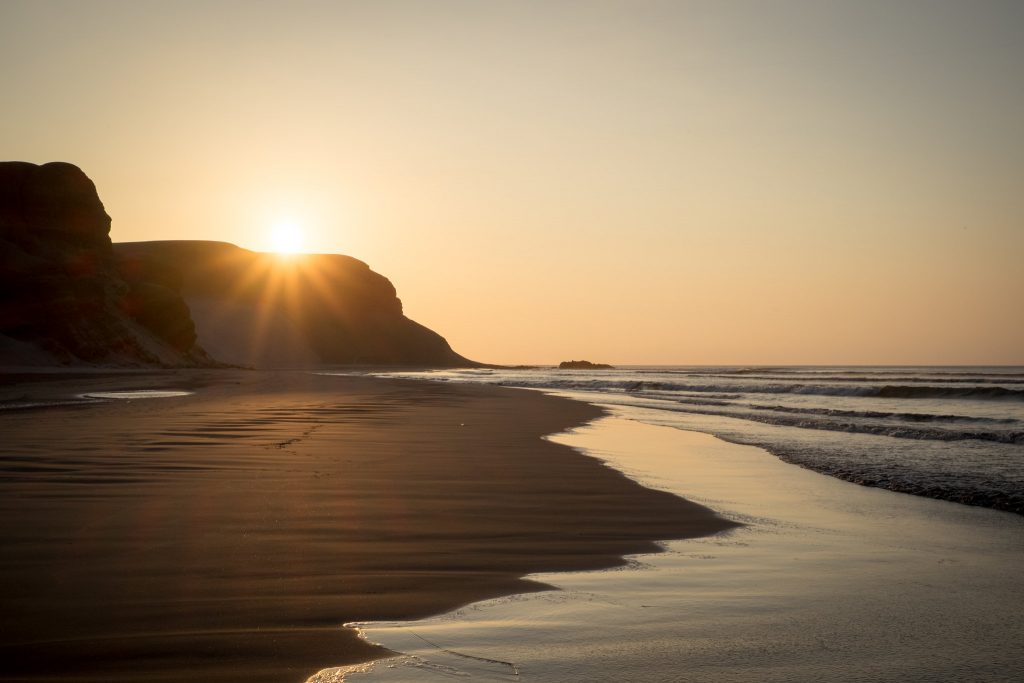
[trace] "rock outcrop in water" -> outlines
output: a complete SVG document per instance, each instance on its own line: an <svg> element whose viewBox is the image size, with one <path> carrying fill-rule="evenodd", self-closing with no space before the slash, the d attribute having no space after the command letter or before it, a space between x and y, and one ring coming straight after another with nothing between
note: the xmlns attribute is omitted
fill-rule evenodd
<svg viewBox="0 0 1024 683"><path fill-rule="evenodd" d="M196 323L199 341L215 357L226 362L263 367L292 367L319 364L394 364L432 366L464 366L473 364L453 351L443 337L404 316L402 305L391 282L360 261L344 255L318 254L287 256L253 252L228 243L204 241L156 241L115 244L115 251L146 280L179 287Z"/></svg>
<svg viewBox="0 0 1024 683"><path fill-rule="evenodd" d="M613 366L607 364L595 363L585 360L571 360L569 361L564 361L559 364L559 369L613 369Z"/></svg>
<svg viewBox="0 0 1024 683"><path fill-rule="evenodd" d="M102 363L107 364L191 366L213 364L197 343L194 327L183 299L172 287L125 276L109 239L110 220L91 180L78 167L61 161L39 165L26 162L0 162L0 364Z"/></svg>

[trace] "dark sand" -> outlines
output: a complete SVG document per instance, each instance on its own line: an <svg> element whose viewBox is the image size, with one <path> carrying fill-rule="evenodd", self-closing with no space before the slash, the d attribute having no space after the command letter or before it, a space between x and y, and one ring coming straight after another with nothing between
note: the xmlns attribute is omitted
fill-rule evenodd
<svg viewBox="0 0 1024 683"><path fill-rule="evenodd" d="M531 572L612 567L626 554L657 551L655 540L705 535L733 526L702 507L640 486L594 459L539 438L580 424L600 414L594 407L527 391L276 372L180 371L109 376L3 376L0 402L64 399L82 391L122 388L197 388L193 396L0 411L0 679L82 681L301 681L322 668L378 658L389 653L359 639L343 622L423 617L481 599L542 588L520 577Z"/></svg>

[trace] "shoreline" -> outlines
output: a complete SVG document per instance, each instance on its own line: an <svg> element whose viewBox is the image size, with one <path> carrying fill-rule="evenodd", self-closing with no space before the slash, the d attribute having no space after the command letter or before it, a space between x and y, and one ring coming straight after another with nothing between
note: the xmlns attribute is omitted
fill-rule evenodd
<svg viewBox="0 0 1024 683"><path fill-rule="evenodd" d="M554 586L557 591L490 600L444 615L414 622L382 622L359 625L367 637L403 654L361 669L326 671L307 682L336 681L344 673L367 683L418 683L435 679L438 671L485 681L506 681L510 671L527 671L535 683L562 683L568 670L576 679L605 683L627 680L675 680L681 673L696 682L781 683L859 679L889 682L948 680L1016 681L1024 669L1024 657L1017 646L1024 632L1016 607L1024 596L1024 582L1016 571L1024 525L1017 515L855 485L786 463L757 447L731 444L709 434L646 423L637 410L613 409L609 415L556 438L616 467L644 484L714 507L745 525L730 534L667 542L664 552L635 558L626 572L571 572L531 576Z"/></svg>
<svg viewBox="0 0 1024 683"><path fill-rule="evenodd" d="M429 373L390 371L383 376L532 388L607 407L620 406L652 411L653 422L710 433L732 442L761 447L788 462L862 485L1020 514L1024 511L1024 471L1019 466L1019 444L1024 434L1024 414L1017 398L1024 379L1024 367L1001 373L990 367L952 368L901 367L894 370L866 370L854 367L784 367L759 369L756 376L741 368L724 369L704 366L663 366L576 374L552 370L498 372L440 371Z"/></svg>
<svg viewBox="0 0 1024 683"><path fill-rule="evenodd" d="M515 389L286 372L217 369L64 377L26 384L3 383L3 396L54 396L78 386L84 391L188 387L192 395L1 413L9 456L3 461L0 533L6 550L0 574L5 606L0 647L10 680L168 680L185 671L201 680L302 680L327 667L365 662L391 654L364 641L341 623L423 618L494 597L546 589L525 575L621 566L626 555L661 551L657 541L708 535L737 526L699 505L643 486L581 452L540 438L585 424L604 412L592 405Z"/></svg>

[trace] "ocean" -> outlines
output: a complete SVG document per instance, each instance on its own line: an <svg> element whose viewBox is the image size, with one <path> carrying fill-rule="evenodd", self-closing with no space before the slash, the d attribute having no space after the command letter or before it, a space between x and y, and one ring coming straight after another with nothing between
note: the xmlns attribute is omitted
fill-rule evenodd
<svg viewBox="0 0 1024 683"><path fill-rule="evenodd" d="M636 366L602 370L563 370L547 367L512 369L464 369L382 374L444 382L470 382L545 390L604 405L636 407L632 417L648 423L708 433L734 443L759 446L787 462L851 482L911 494L1024 514L1024 367L800 367Z"/></svg>
<svg viewBox="0 0 1024 683"><path fill-rule="evenodd" d="M487 600L427 620L351 624L367 639L391 649L397 656L361 666L324 669L306 683L418 683L448 678L484 682L805 683L828 681L903 683L1010 683L1024 679L1023 576L1019 570L1024 539L1022 508L1024 368L709 367L632 367L610 370L486 369L391 373L386 376L536 388L605 406L609 416L552 438L600 460L646 486L671 492L706 506L743 526L713 536L665 542L661 553L631 557L625 567L602 571L531 575L552 590Z"/></svg>

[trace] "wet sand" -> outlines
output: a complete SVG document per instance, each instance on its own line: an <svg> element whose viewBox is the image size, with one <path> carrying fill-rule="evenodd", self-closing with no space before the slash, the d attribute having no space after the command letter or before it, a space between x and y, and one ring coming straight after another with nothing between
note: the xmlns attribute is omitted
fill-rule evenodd
<svg viewBox="0 0 1024 683"><path fill-rule="evenodd" d="M664 553L642 556L624 570L534 575L561 590L493 599L427 620L365 624L366 637L404 654L346 674L345 683L429 683L446 678L498 683L512 680L516 671L532 683L685 681L689 683L818 683L822 681L894 683L1016 683L1024 679L1023 577L1019 570L1024 538L1024 519L1020 515L860 486L788 464L758 448L724 442L710 435L643 423L644 419L664 419L665 413L620 406L613 414L555 440L583 449L647 484L711 506L746 525L723 535L668 542ZM337 682L337 669L311 679L310 683Z"/></svg>
<svg viewBox="0 0 1024 683"><path fill-rule="evenodd" d="M594 459L539 437L581 424L600 414L596 407L531 392L469 385L451 386L286 372L180 371L173 372L39 377L4 375L0 403L60 401L84 392L126 389L187 389L189 396L0 411L3 448L0 458L0 679L35 681L301 681L320 669L387 656L389 652L360 640L345 622L409 619L440 613L473 601L545 587L522 578L529 573L598 568L622 564L621 555L657 551L656 540L701 536L733 526L703 507L639 485Z"/></svg>

